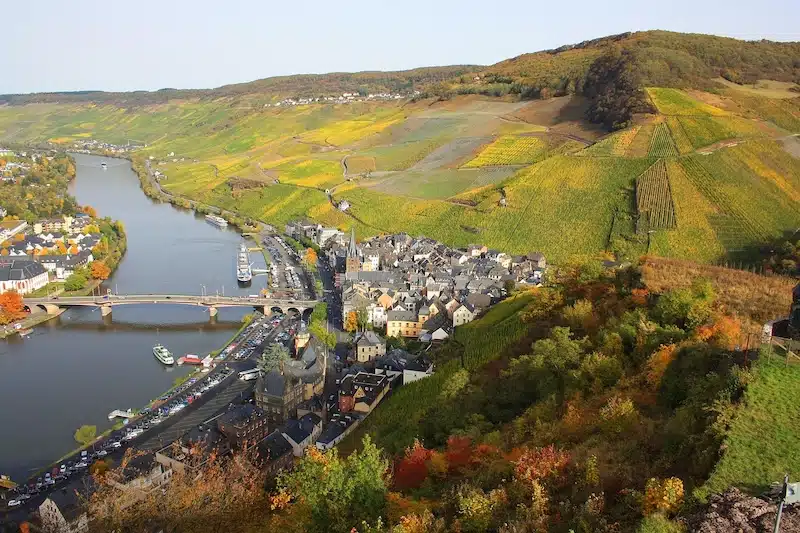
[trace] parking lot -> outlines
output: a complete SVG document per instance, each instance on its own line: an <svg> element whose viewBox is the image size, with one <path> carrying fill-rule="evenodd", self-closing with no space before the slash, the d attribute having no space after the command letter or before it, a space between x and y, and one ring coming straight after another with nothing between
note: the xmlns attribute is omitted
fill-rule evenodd
<svg viewBox="0 0 800 533"><path fill-rule="evenodd" d="M226 408L233 402L248 397L254 383L237 380L238 371L255 366L253 362L267 344L276 340L276 335L288 341L289 335L283 331L284 326L292 331L297 318L280 315L265 316L258 313L255 318L222 352L218 366L204 375L195 376L160 397L124 427L95 442L91 448L70 456L24 484L19 485L7 505L8 511L21 517L43 501L54 490L82 489L85 484L85 476L94 461L110 458L117 464L128 447L149 451L154 451L174 441L193 428Z"/></svg>
<svg viewBox="0 0 800 533"><path fill-rule="evenodd" d="M263 236L262 244L270 259L268 284L270 291L276 294L282 294L300 299L311 297L308 288L308 281L302 268L300 256L279 236Z"/></svg>

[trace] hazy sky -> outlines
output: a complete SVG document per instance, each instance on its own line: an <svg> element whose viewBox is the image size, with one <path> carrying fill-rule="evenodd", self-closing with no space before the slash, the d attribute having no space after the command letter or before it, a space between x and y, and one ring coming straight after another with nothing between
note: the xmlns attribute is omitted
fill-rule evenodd
<svg viewBox="0 0 800 533"><path fill-rule="evenodd" d="M747 39L800 40L800 0L676 0L656 2L637 0L579 0L548 2L529 0L480 1L466 0L340 0L322 1L226 0L141 0L134 2L115 0L9 0L3 2L0 62L0 93L91 89L118 90L174 88L206 88L282 74L369 70L395 70L424 66L454 64L490 64L512 56L630 30L658 29L717 34Z"/></svg>

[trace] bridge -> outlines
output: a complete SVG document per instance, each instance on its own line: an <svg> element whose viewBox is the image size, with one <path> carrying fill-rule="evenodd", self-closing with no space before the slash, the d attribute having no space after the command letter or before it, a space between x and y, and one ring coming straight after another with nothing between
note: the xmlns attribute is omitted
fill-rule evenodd
<svg viewBox="0 0 800 533"><path fill-rule="evenodd" d="M197 306L208 308L211 317L216 316L219 308L230 307L251 307L262 311L267 315L271 310L278 309L283 313L294 312L301 314L315 306L320 300L288 299L279 299L256 296L183 295L179 294L108 294L99 296L76 296L41 298L25 298L24 302L31 310L35 308L45 311L50 314L58 314L62 308L79 307L94 307L100 309L103 317L109 316L114 306L129 305L157 304Z"/></svg>

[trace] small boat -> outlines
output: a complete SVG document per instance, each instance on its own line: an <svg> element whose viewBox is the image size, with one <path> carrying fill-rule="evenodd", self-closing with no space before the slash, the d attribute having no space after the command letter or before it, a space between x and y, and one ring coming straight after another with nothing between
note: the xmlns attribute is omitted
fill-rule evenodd
<svg viewBox="0 0 800 533"><path fill-rule="evenodd" d="M107 165L106 162L102 162L101 165L102 169L107 169Z"/></svg>
<svg viewBox="0 0 800 533"><path fill-rule="evenodd" d="M33 332L33 330L28 328L26 329L22 329L18 331L19 335L24 337L27 336L31 335Z"/></svg>
<svg viewBox="0 0 800 533"><path fill-rule="evenodd" d="M153 349L153 353L156 358L162 363L166 365L171 365L175 362L171 352L161 344L156 344Z"/></svg>
<svg viewBox="0 0 800 533"><path fill-rule="evenodd" d="M202 365L202 360L200 356L193 354L188 354L178 359L178 365L188 364L189 365Z"/></svg>
<svg viewBox="0 0 800 533"><path fill-rule="evenodd" d="M227 227L228 223L225 219L216 215L209 214L205 216L205 220L213 225L223 228Z"/></svg>

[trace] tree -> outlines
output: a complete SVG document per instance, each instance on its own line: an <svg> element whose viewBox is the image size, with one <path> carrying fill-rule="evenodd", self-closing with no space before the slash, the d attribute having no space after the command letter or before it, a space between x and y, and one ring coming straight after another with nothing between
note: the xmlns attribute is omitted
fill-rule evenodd
<svg viewBox="0 0 800 533"><path fill-rule="evenodd" d="M503 285L505 290L507 294L510 294L515 290L516 286L516 282L513 280L509 279L505 281Z"/></svg>
<svg viewBox="0 0 800 533"><path fill-rule="evenodd" d="M23 297L13 289L0 294L0 324L7 324L19 319L25 315Z"/></svg>
<svg viewBox="0 0 800 533"><path fill-rule="evenodd" d="M77 430L74 435L74 439L79 443L84 446L91 444L96 438L97 428L93 425L83 425Z"/></svg>
<svg viewBox="0 0 800 533"><path fill-rule="evenodd" d="M358 327L358 319L356 311L351 311L345 316L344 327L345 331L350 332L355 332Z"/></svg>
<svg viewBox="0 0 800 533"><path fill-rule="evenodd" d="M304 260L308 266L317 265L318 257L316 251L312 248L308 247L305 253Z"/></svg>
<svg viewBox="0 0 800 533"><path fill-rule="evenodd" d="M583 94L589 98L590 104L586 114L589 120L596 123L601 123L611 130L619 129L629 125L634 113L647 110L648 106L643 91L635 56L633 50L622 50L617 47L612 47L592 63L587 72Z"/></svg>
<svg viewBox="0 0 800 533"><path fill-rule="evenodd" d="M64 289L67 291L76 291L82 289L86 286L87 282L87 278L82 274L78 272L75 272L67 278L64 285Z"/></svg>
<svg viewBox="0 0 800 533"><path fill-rule="evenodd" d="M95 209L91 206L87 205L87 206L82 207L82 211L87 214L91 217L93 218L97 218L97 213Z"/></svg>
<svg viewBox="0 0 800 533"><path fill-rule="evenodd" d="M349 531L365 522L374 523L383 515L386 507L388 462L367 434L362 442L362 450L342 459L335 448L324 455L314 447L310 447L307 454L292 471L281 475L279 479L280 494L289 494L302 510L299 516L307 517L304 530L314 533L337 533Z"/></svg>
<svg viewBox="0 0 800 533"><path fill-rule="evenodd" d="M258 367L261 372L265 374L280 368L281 364L289 359L289 354L287 349L282 344L272 343L268 347L262 354L262 355L258 362Z"/></svg>
<svg viewBox="0 0 800 533"><path fill-rule="evenodd" d="M93 261L91 264L91 275L92 279L107 280L111 272L109 267L105 263L101 261Z"/></svg>
<svg viewBox="0 0 800 533"><path fill-rule="evenodd" d="M369 319L367 311L363 308L359 308L356 312L356 321L358 329L362 331L366 330L368 323L368 319Z"/></svg>
<svg viewBox="0 0 800 533"><path fill-rule="evenodd" d="M60 255L61 254L66 254L67 250L67 248L63 241L57 241L56 243L56 247Z"/></svg>

